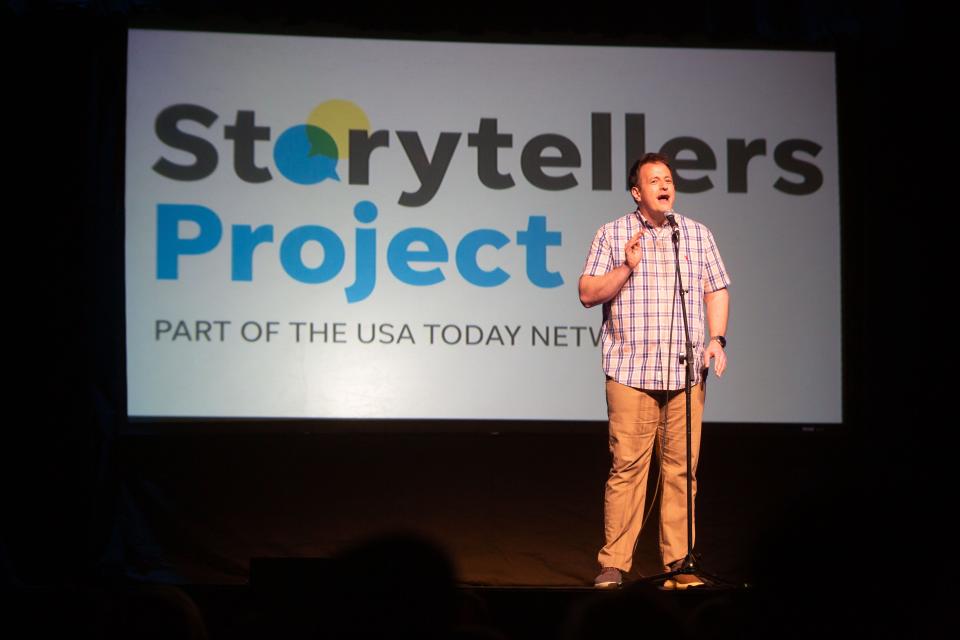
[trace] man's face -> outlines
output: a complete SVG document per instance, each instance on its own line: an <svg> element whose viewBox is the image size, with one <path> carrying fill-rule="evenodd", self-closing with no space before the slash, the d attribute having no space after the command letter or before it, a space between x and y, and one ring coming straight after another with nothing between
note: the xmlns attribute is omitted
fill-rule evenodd
<svg viewBox="0 0 960 640"><path fill-rule="evenodd" d="M662 215L672 210L675 197L675 188L670 169L662 163L647 163L640 168L638 185L630 191L644 213L658 213Z"/></svg>

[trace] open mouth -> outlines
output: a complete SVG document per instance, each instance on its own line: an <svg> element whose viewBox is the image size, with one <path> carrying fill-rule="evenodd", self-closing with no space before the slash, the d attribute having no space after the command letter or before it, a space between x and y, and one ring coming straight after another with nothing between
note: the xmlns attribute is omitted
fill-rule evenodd
<svg viewBox="0 0 960 640"><path fill-rule="evenodd" d="M665 202L669 202L669 198L670 199L668 195L661 195L656 198L660 201Z"/></svg>

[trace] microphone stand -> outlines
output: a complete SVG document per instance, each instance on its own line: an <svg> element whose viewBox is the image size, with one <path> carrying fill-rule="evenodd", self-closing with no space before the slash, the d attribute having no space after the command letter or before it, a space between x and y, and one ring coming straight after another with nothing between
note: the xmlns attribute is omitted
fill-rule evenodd
<svg viewBox="0 0 960 640"><path fill-rule="evenodd" d="M644 582L659 583L680 574L695 574L698 568L693 552L693 506L692 483L692 461L691 394L693 375L693 347L689 332L686 299L686 291L684 287L679 258L679 227L671 211L666 217L672 228L672 236L675 258L675 270L681 302L682 317L685 340L685 354L680 356L681 362L685 364L685 393L686 459L687 471L686 480L687 510L687 554L679 568L660 574L644 578Z"/></svg>

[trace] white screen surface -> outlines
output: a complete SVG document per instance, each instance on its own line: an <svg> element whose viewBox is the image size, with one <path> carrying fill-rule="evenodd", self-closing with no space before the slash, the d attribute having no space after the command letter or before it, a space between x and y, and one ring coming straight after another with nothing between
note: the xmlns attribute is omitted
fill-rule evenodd
<svg viewBox="0 0 960 640"><path fill-rule="evenodd" d="M595 420L605 417L599 346L600 308L582 309L576 284L596 228L634 209L624 184L628 155L677 147L677 211L711 227L732 280L727 374L711 381L708 421L839 422L841 415L839 228L834 62L830 53L474 44L333 39L134 30L129 33L126 177L126 262L128 414L143 417L382 418ZM349 129L365 130L362 142L348 143ZM699 169L682 165L698 157Z"/></svg>

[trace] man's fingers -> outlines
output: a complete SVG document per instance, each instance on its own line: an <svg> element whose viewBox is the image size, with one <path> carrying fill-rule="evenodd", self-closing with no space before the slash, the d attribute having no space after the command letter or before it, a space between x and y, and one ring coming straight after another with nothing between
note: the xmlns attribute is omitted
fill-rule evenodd
<svg viewBox="0 0 960 640"><path fill-rule="evenodd" d="M641 254L640 240L643 230L641 229L628 241L625 247L625 255L628 266L633 270L639 262Z"/></svg>
<svg viewBox="0 0 960 640"><path fill-rule="evenodd" d="M715 359L714 366L714 370L717 376L721 377L726 367L726 357L724 352L720 351L718 352L712 349L708 349L704 354L704 369L710 369L710 362L711 358Z"/></svg>

